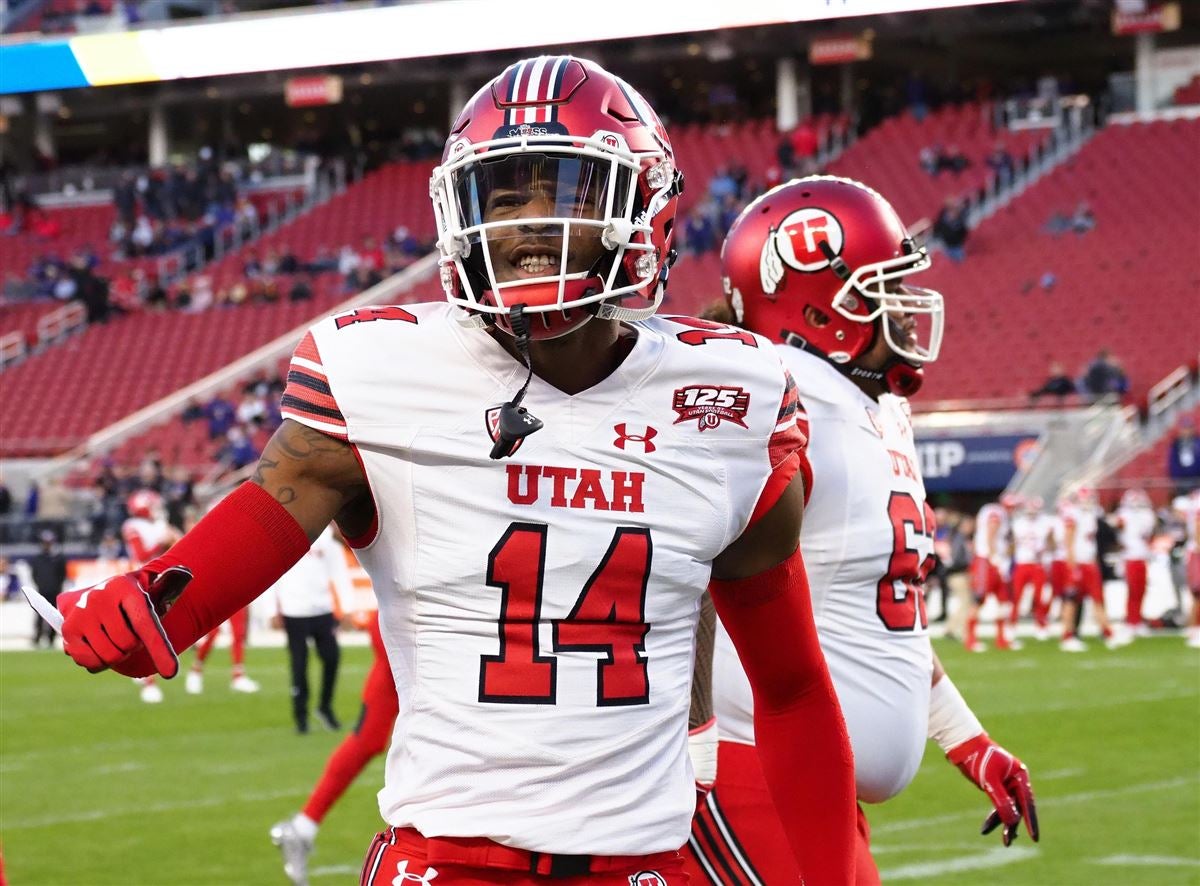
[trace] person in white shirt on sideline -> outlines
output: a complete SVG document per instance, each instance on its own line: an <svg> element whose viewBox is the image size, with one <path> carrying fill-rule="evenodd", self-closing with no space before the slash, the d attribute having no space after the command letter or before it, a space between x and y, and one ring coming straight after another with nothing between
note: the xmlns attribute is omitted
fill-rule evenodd
<svg viewBox="0 0 1200 886"><path fill-rule="evenodd" d="M322 666L319 696L313 716L326 728L336 730L341 727L332 706L341 652L336 635L339 620L335 612L340 610L337 597L348 587L349 577L341 544L331 527L327 527L313 544L308 553L278 580L273 589L278 610L273 624L284 629L287 635L291 672L291 689L293 716L297 734L307 734L309 724L309 694L308 672L309 639L313 642Z"/></svg>

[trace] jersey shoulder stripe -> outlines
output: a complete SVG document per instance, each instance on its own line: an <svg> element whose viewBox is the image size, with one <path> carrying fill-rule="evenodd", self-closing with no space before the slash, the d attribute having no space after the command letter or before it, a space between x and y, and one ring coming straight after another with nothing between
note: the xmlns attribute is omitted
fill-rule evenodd
<svg viewBox="0 0 1200 886"><path fill-rule="evenodd" d="M281 413L283 417L292 419L341 440L348 439L346 420L331 389L313 334L310 330L303 338L295 351L288 371L287 384L281 399Z"/></svg>

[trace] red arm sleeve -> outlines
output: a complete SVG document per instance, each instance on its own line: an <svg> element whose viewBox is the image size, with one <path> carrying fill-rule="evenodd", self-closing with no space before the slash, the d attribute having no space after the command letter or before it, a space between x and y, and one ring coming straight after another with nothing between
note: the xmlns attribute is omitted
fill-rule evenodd
<svg viewBox="0 0 1200 886"><path fill-rule="evenodd" d="M856 836L855 782L850 741L817 637L802 557L798 549L788 559L764 573L735 581L713 581L709 589L716 609L734 644L754 692L756 748L774 803L808 886L853 883Z"/></svg>
<svg viewBox="0 0 1200 886"><path fill-rule="evenodd" d="M307 552L311 544L301 526L267 491L248 481L228 496L164 555L146 564L142 571L156 577L172 566L183 566L194 576L161 621L173 648L180 653L266 591ZM146 676L156 671L144 648L121 663L120 672L129 676Z"/></svg>

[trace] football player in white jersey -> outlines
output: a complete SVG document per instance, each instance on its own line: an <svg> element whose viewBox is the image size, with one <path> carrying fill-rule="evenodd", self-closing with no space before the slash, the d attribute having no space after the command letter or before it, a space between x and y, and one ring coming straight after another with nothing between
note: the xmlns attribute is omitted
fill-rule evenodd
<svg viewBox="0 0 1200 886"><path fill-rule="evenodd" d="M1066 495L1066 505L1061 510L1066 578L1062 616L1063 632L1059 647L1066 652L1084 652L1088 647L1076 636L1078 618L1083 601L1091 599L1094 618L1099 626L1106 645L1111 650L1128 644L1131 638L1123 632L1114 631L1106 612L1102 576L1098 560L1097 530L1101 512L1095 492L1089 488L1081 488Z"/></svg>
<svg viewBox="0 0 1200 886"><path fill-rule="evenodd" d="M1187 624L1187 645L1192 648L1200 648L1200 488L1192 491L1189 495L1176 497L1171 506L1183 517L1186 535L1185 548L1185 568L1186 582L1192 598L1190 611Z"/></svg>
<svg viewBox="0 0 1200 886"><path fill-rule="evenodd" d="M126 509L129 516L122 524L121 533L129 559L134 567L139 567L167 551L180 537L178 530L167 521L165 506L161 496L151 489L139 489L127 498ZM141 699L144 703L157 704L164 700L164 695L154 675L135 679Z"/></svg>
<svg viewBox="0 0 1200 886"><path fill-rule="evenodd" d="M1031 614L1034 618L1038 639L1044 639L1049 636L1048 615L1051 601L1044 594L1047 582L1045 562L1051 544L1052 528L1052 519L1043 512L1044 502L1039 496L1023 498L1021 507L1012 519L1013 556L1011 625L1015 628L1019 615L1022 600L1026 587L1032 588Z"/></svg>
<svg viewBox="0 0 1200 886"><path fill-rule="evenodd" d="M1020 641L1007 639L1006 628L1015 604L1010 588L1012 543L1011 518L1021 501L1017 495L1006 493L998 501L984 504L977 515L974 542L974 559L972 565L972 605L967 617L964 644L967 651L980 652L985 646L976 638L979 613L988 597L994 597L999 609L996 621L996 650L1021 649Z"/></svg>
<svg viewBox="0 0 1200 886"><path fill-rule="evenodd" d="M706 586L755 688L758 754L799 865L812 884L853 880L855 837L853 764L848 737L816 635L798 540L808 473L796 388L766 338L688 318L654 318L673 256L671 229L681 181L665 129L636 91L592 62L570 57L539 57L514 64L476 93L457 120L431 184L448 303L362 308L315 324L295 352L283 401L284 422L262 455L256 474L195 526L165 558L61 601L65 647L81 667L173 676L180 650L272 585L334 518L373 580L381 630L401 698L379 806L387 825L369 848L360 882L511 883L615 884L685 881L680 854L696 807L686 730L697 613Z"/></svg>
<svg viewBox="0 0 1200 886"><path fill-rule="evenodd" d="M1147 586L1147 564L1151 552L1150 545L1158 520L1147 494L1142 488L1131 488L1123 494L1120 506L1115 513L1115 527L1118 531L1124 563L1125 580L1127 585L1126 628L1132 634L1146 635L1148 631L1142 620L1142 606Z"/></svg>
<svg viewBox="0 0 1200 886"><path fill-rule="evenodd" d="M880 194L853 180L815 175L781 185L749 204L732 228L721 253L728 312L749 329L770 336L796 381L808 416L809 460L813 475L800 540L810 575L818 633L848 725L855 754L857 797L863 803L878 803L900 792L917 772L928 736L934 738L971 781L987 792L995 808L985 822L985 834L1002 823L1004 844L1014 839L1021 818L1037 840L1036 811L1025 765L990 739L931 651L922 586L933 561L934 515L925 495L906 398L920 388L924 364L936 358L941 335L942 295L907 285L906 276L928 268L929 258L915 246L895 212ZM713 692L720 738L716 784L697 811L690 844L693 878L720 883L795 883L796 869L785 851L786 833L771 808L756 755L756 704L728 637L718 631L713 673ZM868 823L860 805L856 883L880 882L870 853ZM804 736L796 735L795 760L805 757Z"/></svg>

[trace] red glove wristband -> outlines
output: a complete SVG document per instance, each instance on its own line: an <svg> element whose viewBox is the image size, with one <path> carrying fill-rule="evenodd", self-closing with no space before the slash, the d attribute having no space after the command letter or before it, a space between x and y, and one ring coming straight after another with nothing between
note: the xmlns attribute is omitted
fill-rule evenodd
<svg viewBox="0 0 1200 886"><path fill-rule="evenodd" d="M239 486L164 555L143 566L143 573L159 574L172 566L183 566L194 577L161 621L173 648L180 653L266 591L307 552L312 544L294 517L263 488L248 481ZM146 651L140 649L122 663L121 672L131 676L146 676L156 671Z"/></svg>

